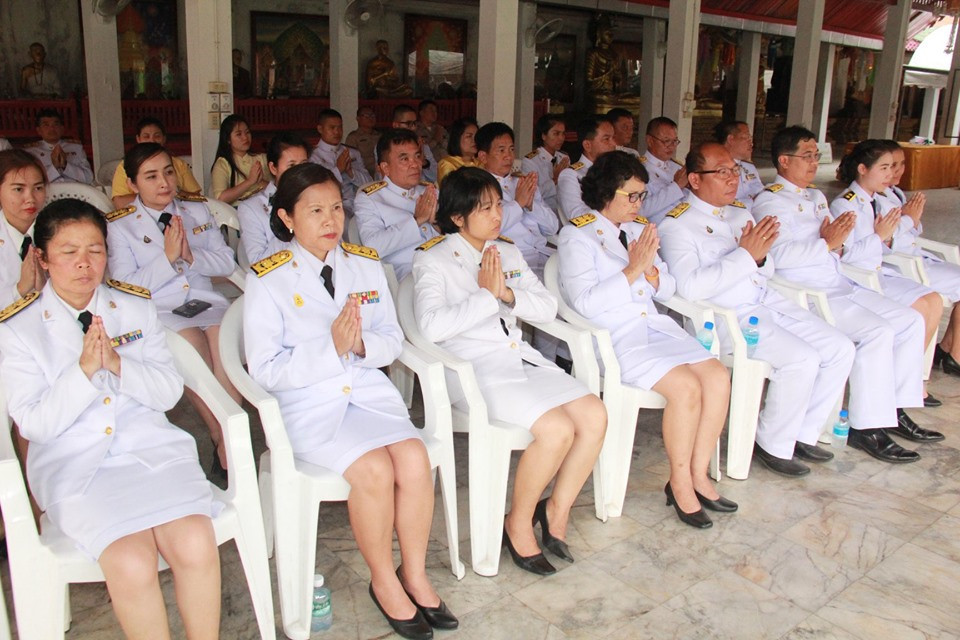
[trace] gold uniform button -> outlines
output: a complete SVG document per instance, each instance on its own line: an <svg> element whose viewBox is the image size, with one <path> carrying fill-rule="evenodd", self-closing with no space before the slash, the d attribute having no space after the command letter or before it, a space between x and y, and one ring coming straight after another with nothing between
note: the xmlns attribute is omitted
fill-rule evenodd
<svg viewBox="0 0 960 640"><path fill-rule="evenodd" d="M512 349L518 349L518 344L515 342L511 342L510 347Z"/></svg>
<svg viewBox="0 0 960 640"><path fill-rule="evenodd" d="M186 290L190 288L190 285L188 284L184 284L183 287L184 290Z"/></svg>
<svg viewBox="0 0 960 640"><path fill-rule="evenodd" d="M106 426L104 433L107 435L111 435L113 432L112 428L108 426L107 428Z"/></svg>
<svg viewBox="0 0 960 640"><path fill-rule="evenodd" d="M351 392L351 388L349 385L345 385L342 390L344 394L348 394Z"/></svg>
<svg viewBox="0 0 960 640"><path fill-rule="evenodd" d="M103 403L104 405L108 405L111 403L111 399L110 397L106 397L105 399L104 397Z"/></svg>
<svg viewBox="0 0 960 640"><path fill-rule="evenodd" d="M644 293L643 289L641 289L637 291L638 295L642 296Z"/></svg>
<svg viewBox="0 0 960 640"><path fill-rule="evenodd" d="M647 313L645 312L640 313L641 317L646 317L647 315Z"/></svg>

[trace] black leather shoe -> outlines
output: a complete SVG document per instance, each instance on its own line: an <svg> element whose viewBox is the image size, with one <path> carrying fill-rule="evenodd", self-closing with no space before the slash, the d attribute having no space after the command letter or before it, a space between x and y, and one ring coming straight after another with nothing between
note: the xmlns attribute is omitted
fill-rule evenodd
<svg viewBox="0 0 960 640"><path fill-rule="evenodd" d="M946 353L940 346L939 344L936 344L932 363L934 367L940 366L943 359L943 357Z"/></svg>
<svg viewBox="0 0 960 640"><path fill-rule="evenodd" d="M546 497L537 503L534 513L533 520L534 526L539 522L542 534L541 535L543 546L560 558L568 562L573 563L574 559L570 553L566 543L562 540L552 535L549 530L549 524L546 512Z"/></svg>
<svg viewBox="0 0 960 640"><path fill-rule="evenodd" d="M401 575L401 567L397 567L396 574L406 594L426 621L432 628L444 630L450 630L457 629L459 624L458 620L450 611L442 600L437 607L426 607L419 604L411 593L405 589Z"/></svg>
<svg viewBox="0 0 960 640"><path fill-rule="evenodd" d="M503 544L508 550L515 564L520 568L526 571L542 576L551 575L556 573L556 569L545 557L542 552L531 556L521 556L513 546L505 528L503 534Z"/></svg>
<svg viewBox="0 0 960 640"><path fill-rule="evenodd" d="M728 513L736 512L738 509L738 504L721 496L718 499L714 500L707 498L695 490L695 494L702 506L709 510L717 512Z"/></svg>
<svg viewBox="0 0 960 640"><path fill-rule="evenodd" d="M555 358L555 363L565 371L569 376L572 372L573 364L572 360L568 359L558 355Z"/></svg>
<svg viewBox="0 0 960 640"><path fill-rule="evenodd" d="M213 455L213 460L208 478L210 482L211 482L223 490L226 490L228 485L228 476L227 471L222 465L217 450L216 446L214 446Z"/></svg>
<svg viewBox="0 0 960 640"><path fill-rule="evenodd" d="M696 528L703 529L712 527L713 523L712 521L702 508L695 512L691 513L684 512L676 501L673 493L669 480L664 489L666 497L666 506L674 506L676 512L680 520L686 524Z"/></svg>
<svg viewBox="0 0 960 640"><path fill-rule="evenodd" d="M942 406L942 402L931 394L927 393L929 394L923 398L923 406L927 408L934 408Z"/></svg>
<svg viewBox="0 0 960 640"><path fill-rule="evenodd" d="M772 455L764 450L758 445L755 444L754 451L754 457L760 460L768 469L782 475L790 477L798 477L806 475L810 472L810 468L799 462L789 459L783 459Z"/></svg>
<svg viewBox="0 0 960 640"><path fill-rule="evenodd" d="M377 598L373 589L372 582L369 585L369 593L371 598L381 613L387 620L393 630L402 637L411 640L429 640L433 638L433 631L429 623L427 622L419 609L412 618L405 620L398 620L390 617L383 608Z"/></svg>
<svg viewBox="0 0 960 640"><path fill-rule="evenodd" d="M938 362L944 372L951 375L960 376L960 364L955 360L951 354L943 350L938 345L935 349L934 362Z"/></svg>
<svg viewBox="0 0 960 640"><path fill-rule="evenodd" d="M794 455L802 460L817 463L829 461L834 458L834 454L816 445L810 445L800 442L795 442L795 448Z"/></svg>
<svg viewBox="0 0 960 640"><path fill-rule="evenodd" d="M944 435L939 432L922 428L913 421L901 408L897 410L898 423L897 427L888 429L887 432L917 442L932 442L944 440Z"/></svg>
<svg viewBox="0 0 960 640"><path fill-rule="evenodd" d="M906 450L893 441L884 429L859 430L850 428L847 445L864 451L873 457L886 462L897 463L908 463L918 461L921 457L917 452Z"/></svg>

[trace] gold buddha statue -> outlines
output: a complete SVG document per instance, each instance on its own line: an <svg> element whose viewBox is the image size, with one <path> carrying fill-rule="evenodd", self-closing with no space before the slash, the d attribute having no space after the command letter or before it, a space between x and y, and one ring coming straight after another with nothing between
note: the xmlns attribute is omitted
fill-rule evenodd
<svg viewBox="0 0 960 640"><path fill-rule="evenodd" d="M414 91L407 85L402 83L397 73L396 66L389 56L389 46L386 40L378 40L376 44L377 55L366 64L366 84L368 97L410 97Z"/></svg>

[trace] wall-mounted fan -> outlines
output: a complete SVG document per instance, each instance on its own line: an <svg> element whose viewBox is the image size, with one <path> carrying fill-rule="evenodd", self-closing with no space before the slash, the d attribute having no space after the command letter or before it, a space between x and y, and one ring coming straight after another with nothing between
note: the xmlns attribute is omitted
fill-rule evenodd
<svg viewBox="0 0 960 640"><path fill-rule="evenodd" d="M524 35L526 46L531 47L544 44L556 37L561 32L563 25L563 20L559 18L549 20L545 20L538 18L531 26L527 28Z"/></svg>
<svg viewBox="0 0 960 640"><path fill-rule="evenodd" d="M351 31L355 33L368 27L382 18L383 12L383 5L381 0L352 0L347 6L344 12L343 21L346 27Z"/></svg>
<svg viewBox="0 0 960 640"><path fill-rule="evenodd" d="M129 4L131 0L93 0L93 9L94 13L107 18L116 16L119 13Z"/></svg>

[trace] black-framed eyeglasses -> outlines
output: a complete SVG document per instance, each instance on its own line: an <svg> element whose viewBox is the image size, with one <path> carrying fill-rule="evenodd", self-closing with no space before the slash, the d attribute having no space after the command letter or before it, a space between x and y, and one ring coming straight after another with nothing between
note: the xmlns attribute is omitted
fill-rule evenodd
<svg viewBox="0 0 960 640"><path fill-rule="evenodd" d="M796 154L781 154L791 157L795 157L800 158L807 162L817 162L821 159L823 154L820 152L814 152L816 153Z"/></svg>
<svg viewBox="0 0 960 640"><path fill-rule="evenodd" d="M397 121L397 124L403 127L408 128L415 128L418 124L418 120L410 120L406 121Z"/></svg>
<svg viewBox="0 0 960 640"><path fill-rule="evenodd" d="M739 177L743 171L739 165L734 167L723 167L718 169L712 170L695 171L694 173L702 175L709 174L717 174L722 180L727 180L733 177Z"/></svg>
<svg viewBox="0 0 960 640"><path fill-rule="evenodd" d="M665 139L654 136L650 136L664 145L669 147L670 146L678 146L681 142L681 140L676 138L670 139Z"/></svg>
<svg viewBox="0 0 960 640"><path fill-rule="evenodd" d="M626 196L630 203L642 202L646 199L648 195L648 191L643 191L629 192L620 189L616 189L615 193Z"/></svg>

